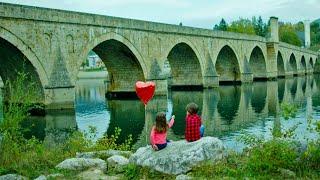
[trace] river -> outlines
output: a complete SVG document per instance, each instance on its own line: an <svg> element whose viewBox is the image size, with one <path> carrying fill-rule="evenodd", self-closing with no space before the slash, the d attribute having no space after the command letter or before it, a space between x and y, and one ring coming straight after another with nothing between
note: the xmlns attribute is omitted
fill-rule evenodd
<svg viewBox="0 0 320 180"><path fill-rule="evenodd" d="M148 105L146 113L143 105L138 99L120 100L109 100L105 98L105 92L106 86L102 80L84 79L78 80L76 88L76 106L75 111L51 111L44 117L33 117L23 125L32 131L25 133L27 137L35 136L40 139L45 141L52 145L57 142L66 137L68 133L75 129L82 131L88 131L90 126L96 127L97 135L94 139L96 140L106 134L111 135L116 127L120 127L122 132L119 138L119 142L123 142L130 133L132 135L135 148L145 145L151 127L155 118L155 114L159 111L166 111L168 119L174 113L176 117L175 125L168 131L168 138L174 140L183 139L186 113L185 107L188 103L193 102L197 103L200 108L199 112L204 122L205 128L205 136L212 136L219 137L225 144L227 148L240 151L245 145L237 141L237 137L243 132L255 134L265 138L270 138L272 133L271 130L274 126L277 129L287 129L299 123L300 124L296 130L296 139L303 141L307 138L313 138L317 135L307 132L307 118L320 119L320 76L296 77L274 81L260 82L255 82L251 84L221 86L215 89L208 89L201 91L169 91L168 97L155 97ZM290 120L285 120L281 115L279 104L285 102L296 105L298 109L296 117ZM3 117L1 102L0 119Z"/></svg>

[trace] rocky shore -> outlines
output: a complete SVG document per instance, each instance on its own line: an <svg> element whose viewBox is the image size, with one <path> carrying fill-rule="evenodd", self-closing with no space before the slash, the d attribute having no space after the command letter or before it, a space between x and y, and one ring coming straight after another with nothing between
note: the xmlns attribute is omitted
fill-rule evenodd
<svg viewBox="0 0 320 180"><path fill-rule="evenodd" d="M104 179L123 179L126 168L131 165L146 167L153 170L168 174L176 175L176 179L191 179L185 174L189 171L196 165L203 161L207 161L209 160L213 162L217 161L223 157L224 153L224 147L222 143L219 139L212 137L206 137L194 142L187 142L183 140L172 142L164 149L160 151L155 151L149 146L142 147L133 153L129 151L108 150L95 152L85 152L77 153L76 157L67 159L63 161L56 166L56 170L71 171L75 174L75 179L89 179L93 180ZM42 175L37 178L37 180L54 179L68 179L63 174L57 173L56 174ZM23 179L27 179L29 178L14 174L8 174L0 177L0 180Z"/></svg>

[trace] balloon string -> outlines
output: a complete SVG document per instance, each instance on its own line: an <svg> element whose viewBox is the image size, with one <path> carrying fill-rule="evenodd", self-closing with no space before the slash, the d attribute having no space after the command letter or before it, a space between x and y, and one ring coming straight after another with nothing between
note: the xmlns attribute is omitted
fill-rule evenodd
<svg viewBox="0 0 320 180"><path fill-rule="evenodd" d="M147 123L147 115L146 108L147 110L147 105L145 104L144 108L145 106L145 132L146 136L145 141L146 139L146 145L148 145L148 134L147 131L148 133L147 128L148 124Z"/></svg>

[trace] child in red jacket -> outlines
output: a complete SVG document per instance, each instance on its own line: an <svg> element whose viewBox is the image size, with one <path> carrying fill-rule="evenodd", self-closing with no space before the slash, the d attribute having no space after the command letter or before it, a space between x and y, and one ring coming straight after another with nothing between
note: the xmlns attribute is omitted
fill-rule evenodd
<svg viewBox="0 0 320 180"><path fill-rule="evenodd" d="M198 110L198 105L194 103L189 103L186 107L187 114L186 117L186 124L185 135L185 139L189 142L196 141L200 139L203 135L204 130L204 126L202 125L202 121L200 116L197 114Z"/></svg>

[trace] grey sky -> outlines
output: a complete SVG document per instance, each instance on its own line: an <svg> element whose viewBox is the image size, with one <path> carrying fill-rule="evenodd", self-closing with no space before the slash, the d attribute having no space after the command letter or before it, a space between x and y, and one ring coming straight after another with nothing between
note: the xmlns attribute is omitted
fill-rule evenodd
<svg viewBox="0 0 320 180"><path fill-rule="evenodd" d="M218 23L223 16L228 22L238 19L239 17L246 18L261 15L264 20L266 20L271 16L275 16L279 17L280 21L291 22L296 22L307 19L312 20L320 18L320 0L0 0L2 2L12 3L36 6L84 12L106 15L144 20L174 24L179 24L181 21L184 25L205 28L212 28L214 24Z"/></svg>

